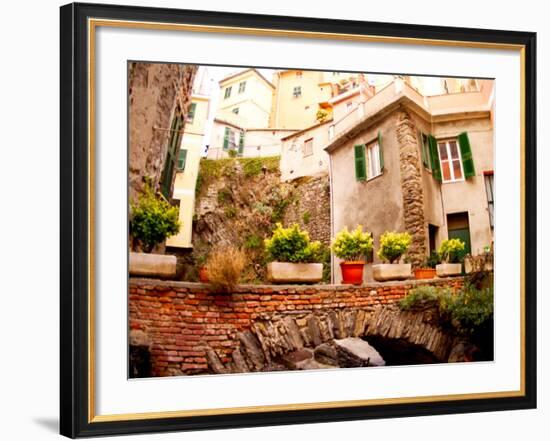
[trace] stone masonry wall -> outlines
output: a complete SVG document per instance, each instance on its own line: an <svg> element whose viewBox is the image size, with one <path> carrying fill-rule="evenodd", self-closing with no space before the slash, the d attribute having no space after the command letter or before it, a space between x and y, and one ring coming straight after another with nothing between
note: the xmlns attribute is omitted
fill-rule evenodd
<svg viewBox="0 0 550 441"><path fill-rule="evenodd" d="M129 125L129 191L130 201L135 201L137 196L143 191L146 176L151 179L153 186L157 190L165 163L171 123L177 103L179 103L185 122L190 100L193 81L198 66L189 65L134 62L130 64L128 69Z"/></svg>
<svg viewBox="0 0 550 441"><path fill-rule="evenodd" d="M417 132L414 123L406 110L402 110L398 112L397 131L397 137L399 146L401 182L402 189L404 222L406 230L411 234L412 240L411 245L407 254L414 268L420 267L424 260L427 252L426 247L426 232L424 214L424 206L421 167L421 163L418 153L418 147Z"/></svg>
<svg viewBox="0 0 550 441"><path fill-rule="evenodd" d="M299 318L313 312L325 312L329 314L340 314L344 312L374 311L377 306L397 303L411 288L421 285L434 285L458 288L463 285L463 278L448 278L448 279L416 280L401 282L372 283L361 286L325 285L302 286L244 285L237 287L232 294L219 294L211 292L207 284L139 279L130 279L129 296L129 318L130 332L139 332L150 342L152 376L163 376L205 373L208 368L206 352L210 348L214 350L222 363L228 363L234 350L239 347L238 334L249 329L258 320L278 320L286 316Z"/></svg>
<svg viewBox="0 0 550 441"><path fill-rule="evenodd" d="M284 220L284 224L288 226L294 223L299 224L302 229L308 231L311 239L320 241L326 245L329 245L331 240L330 218L330 187L328 174L319 176L303 178L292 181L295 185L293 196L294 203L290 204L285 213Z"/></svg>

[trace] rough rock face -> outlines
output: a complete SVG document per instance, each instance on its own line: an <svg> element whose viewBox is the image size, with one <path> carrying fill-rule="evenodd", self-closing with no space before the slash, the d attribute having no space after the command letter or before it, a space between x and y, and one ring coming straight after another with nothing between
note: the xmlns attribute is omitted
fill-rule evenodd
<svg viewBox="0 0 550 441"><path fill-rule="evenodd" d="M192 86L197 66L191 65L134 62L130 64L128 72L129 120L129 191L130 201L135 201L137 196L142 192L145 183L144 178L150 178L154 188L158 189L167 154L167 149L172 119L177 105L181 110L184 123L189 108Z"/></svg>
<svg viewBox="0 0 550 441"><path fill-rule="evenodd" d="M437 324L437 313L430 309L419 311L402 311L395 307L385 306L369 310L332 310L298 316L266 317L255 322L250 329L237 334L241 345L233 351L232 358L225 366L214 356L208 352L207 357L210 370L214 372L252 372L278 370L282 369L291 370L349 367L383 366L387 364L378 351L362 338L374 337L398 340L419 346L433 354L434 360L441 362L447 361L452 349L459 343L454 335L449 335ZM457 346L452 355L452 361L465 361L467 357Z"/></svg>
<svg viewBox="0 0 550 441"><path fill-rule="evenodd" d="M415 126L410 116L406 110L401 110L398 114L396 131L399 145L400 165L401 183L403 199L403 210L405 227L412 237L412 242L408 252L408 255L414 268L420 267L426 254L426 237L424 213L424 206L421 171L421 164L418 151L418 143Z"/></svg>

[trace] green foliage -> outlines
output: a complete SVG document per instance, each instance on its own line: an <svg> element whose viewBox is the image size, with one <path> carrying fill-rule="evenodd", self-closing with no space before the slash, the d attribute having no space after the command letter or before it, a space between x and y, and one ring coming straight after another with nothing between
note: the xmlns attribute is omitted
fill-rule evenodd
<svg viewBox="0 0 550 441"><path fill-rule="evenodd" d="M465 247L465 243L461 240L457 238L452 239L447 239L442 242L439 249L439 254L443 260L449 263L458 263L461 256L461 251L463 251Z"/></svg>
<svg viewBox="0 0 550 441"><path fill-rule="evenodd" d="M164 199L155 195L151 188L148 184L136 204L131 204L130 232L132 236L140 242L145 252L150 252L156 244L161 243L167 238L178 233L181 225L178 216L179 212L178 207L173 207Z"/></svg>
<svg viewBox="0 0 550 441"><path fill-rule="evenodd" d="M288 206L291 202L291 200L289 199L280 199L276 201L275 201L273 205L271 217L271 221L274 223L282 222L284 218L285 211Z"/></svg>
<svg viewBox="0 0 550 441"><path fill-rule="evenodd" d="M436 252L432 252L429 257L427 257L423 264L424 269L425 268L435 268L436 266L437 265L441 263L441 259L438 253Z"/></svg>
<svg viewBox="0 0 550 441"><path fill-rule="evenodd" d="M323 109L319 109L316 113L316 118L319 123L321 123L325 122L329 115L329 113L327 110Z"/></svg>
<svg viewBox="0 0 550 441"><path fill-rule="evenodd" d="M255 249L259 249L263 246L263 241L261 237L255 234L251 234L246 237L244 244L244 248L251 250Z"/></svg>
<svg viewBox="0 0 550 441"><path fill-rule="evenodd" d="M311 242L308 233L300 230L299 226L295 224L288 228L283 228L282 223L277 223L276 227L271 238L264 240L267 256L270 261L275 261L296 263L303 262L314 262L318 260L321 249L321 244L317 241Z"/></svg>
<svg viewBox="0 0 550 441"><path fill-rule="evenodd" d="M236 149L232 148L228 150L228 154L229 158L236 158L238 155L238 151Z"/></svg>
<svg viewBox="0 0 550 441"><path fill-rule="evenodd" d="M394 232L385 232L380 238L380 245L377 254L379 258L390 263L392 263L400 258L408 249L411 243L411 235L407 232L402 233Z"/></svg>
<svg viewBox="0 0 550 441"><path fill-rule="evenodd" d="M336 256L346 261L358 261L364 259L367 254L373 249L373 239L371 233L366 231L364 233L361 225L358 225L355 230L350 232L347 227L346 227L338 233L332 242L332 249Z"/></svg>
<svg viewBox="0 0 550 441"><path fill-rule="evenodd" d="M237 213L237 211L235 207L233 206L227 206L226 208L225 206L224 212L225 216L230 219L235 217Z"/></svg>
<svg viewBox="0 0 550 441"><path fill-rule="evenodd" d="M231 190L225 187L223 187L218 191L217 196L218 203L223 204L232 200L232 195Z"/></svg>
<svg viewBox="0 0 550 441"><path fill-rule="evenodd" d="M302 221L303 219L304 224L308 224L310 222L311 218L311 213L309 211L305 211L302 216Z"/></svg>
<svg viewBox="0 0 550 441"><path fill-rule="evenodd" d="M441 294L441 289L428 285L422 286L411 289L405 297L400 300L399 307L403 310L408 310L415 309L426 306L431 306L435 305L439 307L439 302Z"/></svg>
<svg viewBox="0 0 550 441"><path fill-rule="evenodd" d="M493 319L494 300L492 287L477 289L472 285L468 284L456 294L450 288L439 288L432 286L421 286L410 290L406 296L399 303L399 307L403 310L420 309L433 306L438 308L441 322L450 324L465 334L471 334L489 321Z"/></svg>

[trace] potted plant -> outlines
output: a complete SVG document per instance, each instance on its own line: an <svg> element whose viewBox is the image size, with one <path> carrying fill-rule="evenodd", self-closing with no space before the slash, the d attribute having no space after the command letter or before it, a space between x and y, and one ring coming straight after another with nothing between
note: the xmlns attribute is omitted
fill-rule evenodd
<svg viewBox="0 0 550 441"><path fill-rule="evenodd" d="M436 275L436 271L435 266L442 262L437 252L432 252L426 259L421 268L414 269L415 279L433 279Z"/></svg>
<svg viewBox="0 0 550 441"><path fill-rule="evenodd" d="M465 243L461 240L457 238L447 239L442 242L439 249L439 254L441 257L443 263L438 264L436 267L436 276L443 277L459 275L462 273L461 254L465 247Z"/></svg>
<svg viewBox="0 0 550 441"><path fill-rule="evenodd" d="M399 259L408 249L411 243L411 235L407 232L400 233L398 232L385 232L380 238L380 244L377 255L385 263L373 265L373 278L378 281L399 280L404 280L410 278L411 274L411 263L398 263Z"/></svg>
<svg viewBox="0 0 550 441"><path fill-rule="evenodd" d="M363 281L363 273L365 262L365 256L369 254L373 247L373 239L371 233L362 231L362 226L358 225L355 230L350 232L346 227L337 234L332 243L331 247L335 255L344 261L340 263L342 278L342 283L360 285Z"/></svg>
<svg viewBox="0 0 550 441"><path fill-rule="evenodd" d="M131 205L130 228L130 234L142 252L130 252L129 261L129 271L131 275L150 277L161 277L165 278L174 277L176 273L176 257L171 255L152 254L153 248L164 241L169 237L178 233L181 224L178 218L179 212L178 208L172 206L163 198L155 194L148 183L137 203Z"/></svg>
<svg viewBox="0 0 550 441"><path fill-rule="evenodd" d="M315 263L319 258L321 247L320 241L310 241L309 234L305 231L300 230L299 226L295 224L288 228L283 228L282 223L277 223L271 238L265 240L265 249L269 262L267 266L267 277L270 282L277 283L315 283L322 280L323 263Z"/></svg>

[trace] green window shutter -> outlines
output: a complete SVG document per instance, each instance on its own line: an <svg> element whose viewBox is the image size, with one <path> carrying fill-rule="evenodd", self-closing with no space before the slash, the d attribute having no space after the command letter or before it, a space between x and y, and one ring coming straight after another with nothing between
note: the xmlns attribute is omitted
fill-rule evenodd
<svg viewBox="0 0 550 441"><path fill-rule="evenodd" d="M179 151L178 158L178 169L183 171L185 168L187 154L187 150L186 149L182 149Z"/></svg>
<svg viewBox="0 0 550 441"><path fill-rule="evenodd" d="M244 147L244 131L241 130L240 132L239 143L238 153L241 154L243 153Z"/></svg>
<svg viewBox="0 0 550 441"><path fill-rule="evenodd" d="M379 152L380 170L383 171L384 169L384 161L383 148L381 131L378 131L378 140Z"/></svg>
<svg viewBox="0 0 550 441"><path fill-rule="evenodd" d="M418 134L420 142L421 156L423 165L428 168L428 160L425 142L426 136L425 134L419 131Z"/></svg>
<svg viewBox="0 0 550 441"><path fill-rule="evenodd" d="M469 138L466 132L464 132L459 134L457 138L459 144L462 160L463 167L465 178L469 178L475 176L475 169L474 164Z"/></svg>
<svg viewBox="0 0 550 441"><path fill-rule="evenodd" d="M355 168L356 180L361 181L365 180L367 176L366 175L366 165L365 148L365 144L359 145L354 145L355 159Z"/></svg>
<svg viewBox="0 0 550 441"><path fill-rule="evenodd" d="M437 180L441 182L442 180L441 169L439 159L437 141L432 135L428 135L429 148L431 164L432 171L433 177Z"/></svg>
<svg viewBox="0 0 550 441"><path fill-rule="evenodd" d="M194 119L197 104L195 103L191 103L188 114L187 119L188 122L192 123Z"/></svg>
<svg viewBox="0 0 550 441"><path fill-rule="evenodd" d="M224 135L223 150L227 150L229 145L229 137L230 131L229 127L225 127Z"/></svg>

